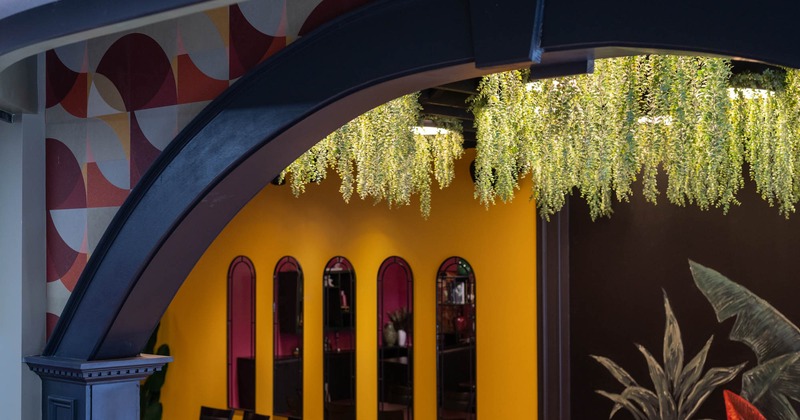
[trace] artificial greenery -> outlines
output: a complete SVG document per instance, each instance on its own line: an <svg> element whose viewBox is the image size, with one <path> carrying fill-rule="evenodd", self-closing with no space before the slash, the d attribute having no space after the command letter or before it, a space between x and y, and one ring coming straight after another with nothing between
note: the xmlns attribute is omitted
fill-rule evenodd
<svg viewBox="0 0 800 420"><path fill-rule="evenodd" d="M161 389L164 385L168 366L164 365L161 370L152 373L140 386L140 416L141 420L161 420L163 413L163 406L160 401ZM156 354L162 356L170 356L170 347L166 344L161 344L156 351L155 347L158 331L160 327L159 323L142 351L145 354Z"/></svg>
<svg viewBox="0 0 800 420"><path fill-rule="evenodd" d="M737 203L736 195L744 185L743 167L748 167L750 176L763 198L788 218L800 197L800 72L793 70L733 75L730 59L652 55L598 60L594 74L533 81L526 69L484 76L469 106L475 117L477 140L475 167L475 197L484 205L512 200L523 177L532 177L532 193L542 217L547 218L563 207L567 196L577 192L587 201L592 219L612 214L613 201L628 201L636 180L642 181L644 197L655 204L662 188L668 201L678 205L696 205L702 209L719 208L724 212ZM320 182L332 168L342 180L340 191L347 202L354 193L393 205L410 205L412 195L419 195L421 213L426 217L430 214L432 178L444 189L452 180L454 160L462 156L461 124L454 120L435 120L437 126L448 129L433 136L422 136L411 131L423 118L415 93L384 104L351 121L318 144L286 169L295 195L301 194L309 182ZM658 186L658 172L666 174L666 186Z"/></svg>
<svg viewBox="0 0 800 420"><path fill-rule="evenodd" d="M745 162L760 194L786 216L793 212L800 193L800 166L798 137L800 78L795 70L733 76L729 59L654 55L598 60L594 74L528 82L527 71L493 74L483 79L472 105L477 127L476 196L485 204L512 199L522 177L530 174L533 181L532 194L543 217L547 218L563 206L566 196L576 190L588 202L592 219L612 214L612 200L626 201L632 193L631 184L641 178L645 199L655 203L659 194L657 175L660 169L667 174L666 198L677 205L694 204L702 209L721 208L724 212L737 203L736 195L744 183L742 172Z"/></svg>
<svg viewBox="0 0 800 420"><path fill-rule="evenodd" d="M398 98L367 112L346 124L316 145L293 163L282 173L281 177L289 176L293 194L298 195L305 191L305 185L312 182L319 182L327 177L327 169L333 169L341 179L340 192L348 203L354 191L363 199L371 196L376 202L385 201L391 206L410 204L412 195L419 195L420 209L425 218L430 214L432 178L436 180L440 188L448 187L454 177L454 161L463 155L461 125L459 121L440 118L430 119L436 126L444 129L432 135L415 134L414 129L422 119L417 93Z"/></svg>
<svg viewBox="0 0 800 420"><path fill-rule="evenodd" d="M412 324L411 312L405 307L400 308L387 313L395 329L399 331L400 330L409 331L410 327Z"/></svg>

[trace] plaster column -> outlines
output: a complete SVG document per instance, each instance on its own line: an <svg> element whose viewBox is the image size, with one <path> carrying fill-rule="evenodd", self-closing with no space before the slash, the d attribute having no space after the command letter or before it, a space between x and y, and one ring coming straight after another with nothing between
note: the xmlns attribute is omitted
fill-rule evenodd
<svg viewBox="0 0 800 420"><path fill-rule="evenodd" d="M45 219L45 164L43 100L39 100L39 114L16 115L14 123L0 122L0 269L0 360L0 402L4 418L33 420L40 419L41 381L23 363L23 356L42 353L45 341L46 266ZM3 78L4 85L12 85L16 82L35 103L39 92L44 91L21 81ZM39 86L44 86L43 55L32 59L35 64L32 68ZM34 79L31 74L19 77Z"/></svg>
<svg viewBox="0 0 800 420"><path fill-rule="evenodd" d="M32 356L25 359L31 370L42 378L42 394L41 405L42 415L45 420L140 420L139 386L141 381L151 374L162 369L165 364L173 360L169 356L142 355L138 357L110 360L87 361L40 356Z"/></svg>

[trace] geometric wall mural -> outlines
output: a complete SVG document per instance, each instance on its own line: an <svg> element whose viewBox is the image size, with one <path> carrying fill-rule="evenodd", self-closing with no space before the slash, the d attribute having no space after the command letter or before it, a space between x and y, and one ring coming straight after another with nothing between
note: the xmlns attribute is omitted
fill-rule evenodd
<svg viewBox="0 0 800 420"><path fill-rule="evenodd" d="M363 0L252 0L239 4L199 13L133 30L89 40L51 50L46 53L47 259L47 327L49 336L88 259L120 205L167 144L212 100L253 67L281 49L287 44L333 18L368 2Z"/></svg>

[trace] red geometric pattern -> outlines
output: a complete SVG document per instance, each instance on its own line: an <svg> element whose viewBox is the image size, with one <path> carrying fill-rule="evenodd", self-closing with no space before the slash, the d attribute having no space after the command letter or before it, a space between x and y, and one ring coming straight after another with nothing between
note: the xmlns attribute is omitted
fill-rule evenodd
<svg viewBox="0 0 800 420"><path fill-rule="evenodd" d="M284 47L286 43L286 37L274 37L259 31L245 17L238 5L233 5L230 9L230 36L231 40L230 55L230 74L232 79L242 76L249 70L268 57Z"/></svg>
<svg viewBox="0 0 800 420"><path fill-rule="evenodd" d="M72 290L85 265L100 232L104 230L111 217L94 217L89 215L107 215L123 203L129 193L164 148L163 139L149 138L147 134L166 126L160 112L136 113L143 110L179 107L171 110L183 125L202 107L192 105L212 100L227 88L233 80L245 74L259 63L286 46L288 39L294 39L343 13L368 2L364 0L286 0L242 6L235 5L146 27L131 33L112 35L46 52L47 160L47 278L50 283L61 282L51 291L62 295L48 297L48 336L67 300L64 294ZM84 223L77 229L69 223ZM87 125L95 128L87 134Z"/></svg>
<svg viewBox="0 0 800 420"><path fill-rule="evenodd" d="M182 54L177 57L177 65L178 71L181 76L178 82L178 103L185 104L212 100L230 86L228 80L218 80L207 76L198 68L191 59L188 54Z"/></svg>
<svg viewBox="0 0 800 420"><path fill-rule="evenodd" d="M104 55L97 68L96 73L103 75L111 82L124 102L126 111L132 111L142 109L173 105L177 103L177 93L175 79L169 59L156 41L147 35L134 33L122 37L110 46Z"/></svg>
<svg viewBox="0 0 800 420"><path fill-rule="evenodd" d="M81 167L76 157L65 144L57 140L49 138L46 141L46 205L48 209L64 209L85 208L87 203L86 198L86 192Z"/></svg>

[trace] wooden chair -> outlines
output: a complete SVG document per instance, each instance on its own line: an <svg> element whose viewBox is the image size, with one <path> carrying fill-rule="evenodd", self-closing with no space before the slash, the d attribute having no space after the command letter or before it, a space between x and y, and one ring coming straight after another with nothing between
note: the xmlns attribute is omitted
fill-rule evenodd
<svg viewBox="0 0 800 420"><path fill-rule="evenodd" d="M201 408L199 420L232 420L234 414L233 410L227 409L221 409L203 406Z"/></svg>
<svg viewBox="0 0 800 420"><path fill-rule="evenodd" d="M254 412L249 411L245 411L243 415L243 420L270 420L270 416L268 415L258 414Z"/></svg>
<svg viewBox="0 0 800 420"><path fill-rule="evenodd" d="M293 416L300 417L302 412L302 395L295 397L291 397L287 396L286 401L289 414Z"/></svg>
<svg viewBox="0 0 800 420"><path fill-rule="evenodd" d="M355 405L350 404L325 403L325 420L356 420L355 409Z"/></svg>
<svg viewBox="0 0 800 420"><path fill-rule="evenodd" d="M378 416L378 420L405 420L405 412L402 410L390 410L388 411L379 411Z"/></svg>
<svg viewBox="0 0 800 420"><path fill-rule="evenodd" d="M474 409L474 394L471 392L446 392L443 397L442 402L442 408L440 411L440 419L465 420L470 420L475 418Z"/></svg>

